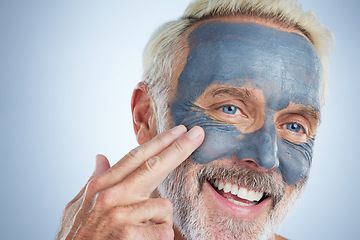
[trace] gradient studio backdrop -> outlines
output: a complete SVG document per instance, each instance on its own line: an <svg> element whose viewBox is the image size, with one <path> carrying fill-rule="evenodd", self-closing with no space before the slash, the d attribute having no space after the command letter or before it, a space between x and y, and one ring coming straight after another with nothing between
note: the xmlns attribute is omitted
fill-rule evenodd
<svg viewBox="0 0 360 240"><path fill-rule="evenodd" d="M73 0L52 1L40 0L0 0L0 42L1 156L1 211L0 239L54 239L59 226L63 208L81 189L93 171L95 154L104 153L113 164L137 144L133 133L130 109L130 100L133 88L141 78L141 56L143 48L151 33L162 23L180 16L188 4L188 0L117 1ZM291 239L357 239L360 209L356 202L360 197L358 183L360 163L358 158L359 142L359 118L360 88L358 58L360 53L359 40L359 0L301 0L305 9L314 11L324 24L334 32L338 44L332 54L330 69L330 91L323 113L323 120L318 137L310 180L303 197L295 210L278 232Z"/></svg>

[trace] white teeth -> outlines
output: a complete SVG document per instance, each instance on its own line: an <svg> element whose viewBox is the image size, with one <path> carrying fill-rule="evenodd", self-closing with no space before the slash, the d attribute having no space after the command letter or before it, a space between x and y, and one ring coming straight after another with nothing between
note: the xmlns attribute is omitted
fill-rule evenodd
<svg viewBox="0 0 360 240"><path fill-rule="evenodd" d="M238 191L237 197L238 195L239 198L243 198L243 200L246 195L247 197L248 190L246 188L240 187Z"/></svg>
<svg viewBox="0 0 360 240"><path fill-rule="evenodd" d="M258 201L262 198L263 194L259 192L251 191L249 191L249 195L251 195L247 198L252 199L254 199L251 201Z"/></svg>
<svg viewBox="0 0 360 240"><path fill-rule="evenodd" d="M222 190L224 186L224 182L221 180L219 182L218 188L217 186L218 190Z"/></svg>
<svg viewBox="0 0 360 240"><path fill-rule="evenodd" d="M232 184L228 182L226 182L224 186L223 191L226 193L230 192L232 187Z"/></svg>
<svg viewBox="0 0 360 240"><path fill-rule="evenodd" d="M237 195L238 191L238 186L236 184L232 184L231 191L231 192L233 195Z"/></svg>
<svg viewBox="0 0 360 240"><path fill-rule="evenodd" d="M254 192L256 191L245 189L247 188L240 187L238 192L237 195L240 198L250 201L259 201L262 197L264 193L262 192Z"/></svg>
<svg viewBox="0 0 360 240"><path fill-rule="evenodd" d="M239 187L237 184L233 184L229 182L225 182L225 183L221 180L216 179L214 183L214 185L218 190L222 190L226 193L230 192L234 195L239 197L239 198L253 202L254 201L258 201L263 197L264 193L265 192L257 192L253 190L249 190L249 189L243 187ZM244 203L239 202L240 204L237 205L246 206L242 204ZM238 202L236 200L232 200L231 202L235 201Z"/></svg>
<svg viewBox="0 0 360 240"><path fill-rule="evenodd" d="M217 178L214 183L214 186L217 187L219 186L219 180Z"/></svg>

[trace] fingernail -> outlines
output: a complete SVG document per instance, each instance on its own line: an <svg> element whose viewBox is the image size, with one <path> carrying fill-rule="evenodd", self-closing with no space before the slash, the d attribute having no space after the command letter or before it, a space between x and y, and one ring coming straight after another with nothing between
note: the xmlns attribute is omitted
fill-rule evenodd
<svg viewBox="0 0 360 240"><path fill-rule="evenodd" d="M187 129L186 128L184 125L181 125L177 126L171 129L171 132L175 135L180 135L186 132Z"/></svg>
<svg viewBox="0 0 360 240"><path fill-rule="evenodd" d="M190 139L194 139L198 137L201 133L202 132L200 127L194 126L196 127L194 127L189 131L188 131L187 135Z"/></svg>

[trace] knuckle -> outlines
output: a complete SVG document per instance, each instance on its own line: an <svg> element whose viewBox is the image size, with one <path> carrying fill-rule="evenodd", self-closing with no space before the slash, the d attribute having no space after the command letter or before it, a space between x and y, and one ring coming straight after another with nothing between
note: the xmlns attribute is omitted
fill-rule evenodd
<svg viewBox="0 0 360 240"><path fill-rule="evenodd" d="M126 158L130 159L131 161L140 163L143 158L149 154L147 154L148 150L148 148L145 143L144 145L139 146L133 149L129 152L128 153L125 157Z"/></svg>
<svg viewBox="0 0 360 240"><path fill-rule="evenodd" d="M169 212L167 213L172 213L173 211L173 206L170 200L166 198L159 198L159 203L161 208L165 210L163 211Z"/></svg>
<svg viewBox="0 0 360 240"><path fill-rule="evenodd" d="M154 156L152 157L148 160L145 162L145 167L149 172L153 172L159 170L162 160L160 156Z"/></svg>
<svg viewBox="0 0 360 240"><path fill-rule="evenodd" d="M98 192L99 186L100 185L99 182L99 178L95 178L91 180L88 184L86 191L86 195L94 195Z"/></svg>
<svg viewBox="0 0 360 240"><path fill-rule="evenodd" d="M184 150L180 143L177 141L174 142L174 146L179 152L183 152Z"/></svg>
<svg viewBox="0 0 360 240"><path fill-rule="evenodd" d="M124 207L118 207L113 209L112 209L109 214L109 220L112 225L116 225L124 221L128 216L128 212L126 208Z"/></svg>
<svg viewBox="0 0 360 240"><path fill-rule="evenodd" d="M135 148L128 152L127 157L130 158L136 158L139 154L140 152L141 154L141 146L139 146Z"/></svg>
<svg viewBox="0 0 360 240"><path fill-rule="evenodd" d="M112 204L113 200L112 194L110 190L107 190L100 192L97 197L95 206L99 209L99 208L101 209L106 208Z"/></svg>
<svg viewBox="0 0 360 240"><path fill-rule="evenodd" d="M167 145L167 141L165 141L165 136L163 135L157 135L153 138L153 142L154 141L156 145L160 146L164 146Z"/></svg>
<svg viewBox="0 0 360 240"><path fill-rule="evenodd" d="M149 150L148 151L148 146L145 144L144 144L138 147L138 155L142 156L146 156Z"/></svg>

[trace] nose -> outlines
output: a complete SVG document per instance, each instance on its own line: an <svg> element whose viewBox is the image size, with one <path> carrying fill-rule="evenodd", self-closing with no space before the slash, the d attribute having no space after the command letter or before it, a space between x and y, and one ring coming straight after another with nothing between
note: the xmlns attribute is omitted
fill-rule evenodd
<svg viewBox="0 0 360 240"><path fill-rule="evenodd" d="M275 128L274 129L270 129L270 131L265 130L261 133L259 133L259 143L256 147L256 152L255 163L261 168L259 169L264 168L269 171L269 170L273 170L277 168L279 165L279 160L277 156L278 149L277 142L277 137L276 133Z"/></svg>
<svg viewBox="0 0 360 240"><path fill-rule="evenodd" d="M246 141L244 148L239 148L238 156L237 154L238 159L241 159L242 164L254 169L264 171L268 171L275 170L279 165L279 160L277 155L278 149L278 140L274 124L268 122L267 124L264 124L262 128L252 133L249 134L242 140Z"/></svg>

